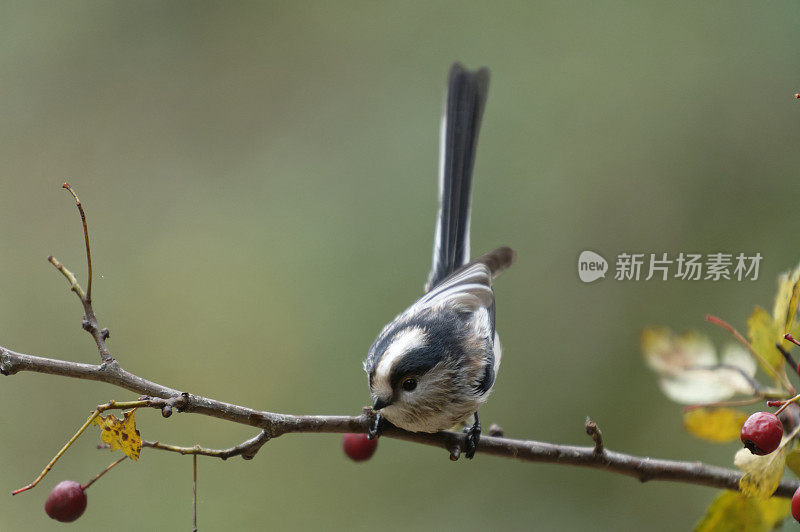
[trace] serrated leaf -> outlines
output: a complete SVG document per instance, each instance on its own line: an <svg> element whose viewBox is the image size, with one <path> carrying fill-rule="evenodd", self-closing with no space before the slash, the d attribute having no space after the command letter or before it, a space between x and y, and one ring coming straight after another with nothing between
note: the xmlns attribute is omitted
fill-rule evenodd
<svg viewBox="0 0 800 532"><path fill-rule="evenodd" d="M685 412L683 421L685 429L695 437L717 443L725 443L739 438L742 426L747 418L747 414L731 408L701 408Z"/></svg>
<svg viewBox="0 0 800 532"><path fill-rule="evenodd" d="M769 532L788 516L790 507L789 499L779 498L772 498L765 500L749 498L740 493L732 491L725 491L714 500L709 507L704 517L695 528L695 532Z"/></svg>
<svg viewBox="0 0 800 532"><path fill-rule="evenodd" d="M775 321L766 310L761 307L757 306L747 321L748 333L748 338L753 349L760 354L762 358L766 361L768 367L763 368L769 375L773 375L777 372L782 372L784 361L782 356L775 346L776 342L781 341L783 334L783 326L778 326Z"/></svg>
<svg viewBox="0 0 800 532"><path fill-rule="evenodd" d="M786 445L781 445L777 450L770 454L763 456L754 455L748 449L739 449L734 458L734 464L745 473L739 483L740 491L747 496L762 499L766 499L772 496L781 481L786 462Z"/></svg>
<svg viewBox="0 0 800 532"><path fill-rule="evenodd" d="M124 417L121 421L112 414L105 417L100 415L95 418L92 423L99 426L101 430L101 440L109 445L111 451L118 449L122 450L128 457L134 460L138 460L142 446L140 435L135 423L134 410L123 413Z"/></svg>

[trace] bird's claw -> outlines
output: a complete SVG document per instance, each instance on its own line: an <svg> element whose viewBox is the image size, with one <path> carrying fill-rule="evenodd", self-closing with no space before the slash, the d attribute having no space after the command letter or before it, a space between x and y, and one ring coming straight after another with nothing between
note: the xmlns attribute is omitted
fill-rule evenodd
<svg viewBox="0 0 800 532"><path fill-rule="evenodd" d="M464 429L464 433L466 434L466 448L464 451L467 459L472 459L477 449L480 440L481 432L481 425L476 411L474 418L476 419L473 425Z"/></svg>

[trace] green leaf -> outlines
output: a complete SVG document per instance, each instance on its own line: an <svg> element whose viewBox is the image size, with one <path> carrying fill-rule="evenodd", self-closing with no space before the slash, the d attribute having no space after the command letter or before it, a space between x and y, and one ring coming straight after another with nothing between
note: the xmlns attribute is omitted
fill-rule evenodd
<svg viewBox="0 0 800 532"><path fill-rule="evenodd" d="M788 516L790 508L790 500L783 498L774 498L762 500L747 497L740 493L729 491L725 491L716 498L708 508L705 517L696 525L695 532L769 532Z"/></svg>
<svg viewBox="0 0 800 532"><path fill-rule="evenodd" d="M700 408L685 412L683 420L685 429L695 437L717 443L724 443L736 440L740 437L741 428L747 418L747 414L731 408Z"/></svg>

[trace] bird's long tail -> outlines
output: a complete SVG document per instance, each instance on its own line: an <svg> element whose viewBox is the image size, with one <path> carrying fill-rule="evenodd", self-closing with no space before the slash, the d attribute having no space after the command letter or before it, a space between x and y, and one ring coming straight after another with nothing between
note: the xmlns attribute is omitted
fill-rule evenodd
<svg viewBox="0 0 800 532"><path fill-rule="evenodd" d="M472 174L480 125L488 91L489 71L485 68L474 71L467 70L457 62L451 67L440 134L439 209L436 224L432 267L426 287L426 293L451 273L469 261L470 247L470 211Z"/></svg>

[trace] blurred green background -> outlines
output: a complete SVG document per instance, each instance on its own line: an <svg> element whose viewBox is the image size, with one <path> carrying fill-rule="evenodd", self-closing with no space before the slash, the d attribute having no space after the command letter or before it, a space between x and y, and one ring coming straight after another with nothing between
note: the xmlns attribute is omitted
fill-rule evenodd
<svg viewBox="0 0 800 532"><path fill-rule="evenodd" d="M589 414L601 425L609 448L632 453L729 465L737 445L715 445L691 439L681 428L680 407L663 398L639 354L638 332L651 323L705 331L721 345L728 337L703 322L704 313L715 313L741 328L755 303L771 308L776 275L798 262L797 180L800 167L800 103L792 99L799 87L798 2L402 2L168 2L82 2L4 2L0 8L0 344L27 353L96 363L92 340L80 328L80 306L45 258L52 253L85 279L80 219L60 182L69 178L87 207L96 266L95 301L114 353L128 370L179 389L276 412L354 414L369 400L361 362L380 327L419 295L429 266L434 217L439 115L446 72L452 60L491 67L492 79L476 165L472 228L474 253L508 243L519 251L519 262L497 282L498 325L505 358L493 397L481 412L484 424L500 423L509 436L588 445L582 422ZM199 525L204 530L530 529L677 530L690 528L716 494L713 489L668 483L640 484L630 478L570 467L521 463L485 456L452 464L442 450L384 438L373 460L355 465L343 456L338 435L287 435L268 444L254 461L202 459L199 471ZM110 386L30 374L0 379L0 478L4 494L30 481L98 403L135 397ZM145 450L139 463L125 463L89 490L89 510L72 528L86 530L189 529L191 516L191 458ZM617 281L579 282L575 259L583 249L597 250L611 260L620 252L760 252L764 259L758 282ZM114 458L84 436L34 492L0 498L0 530L56 530L41 508L50 487L67 478L85 482ZM184 445L229 446L255 434L254 430L198 416L162 417L152 410L137 416L143 437Z"/></svg>

